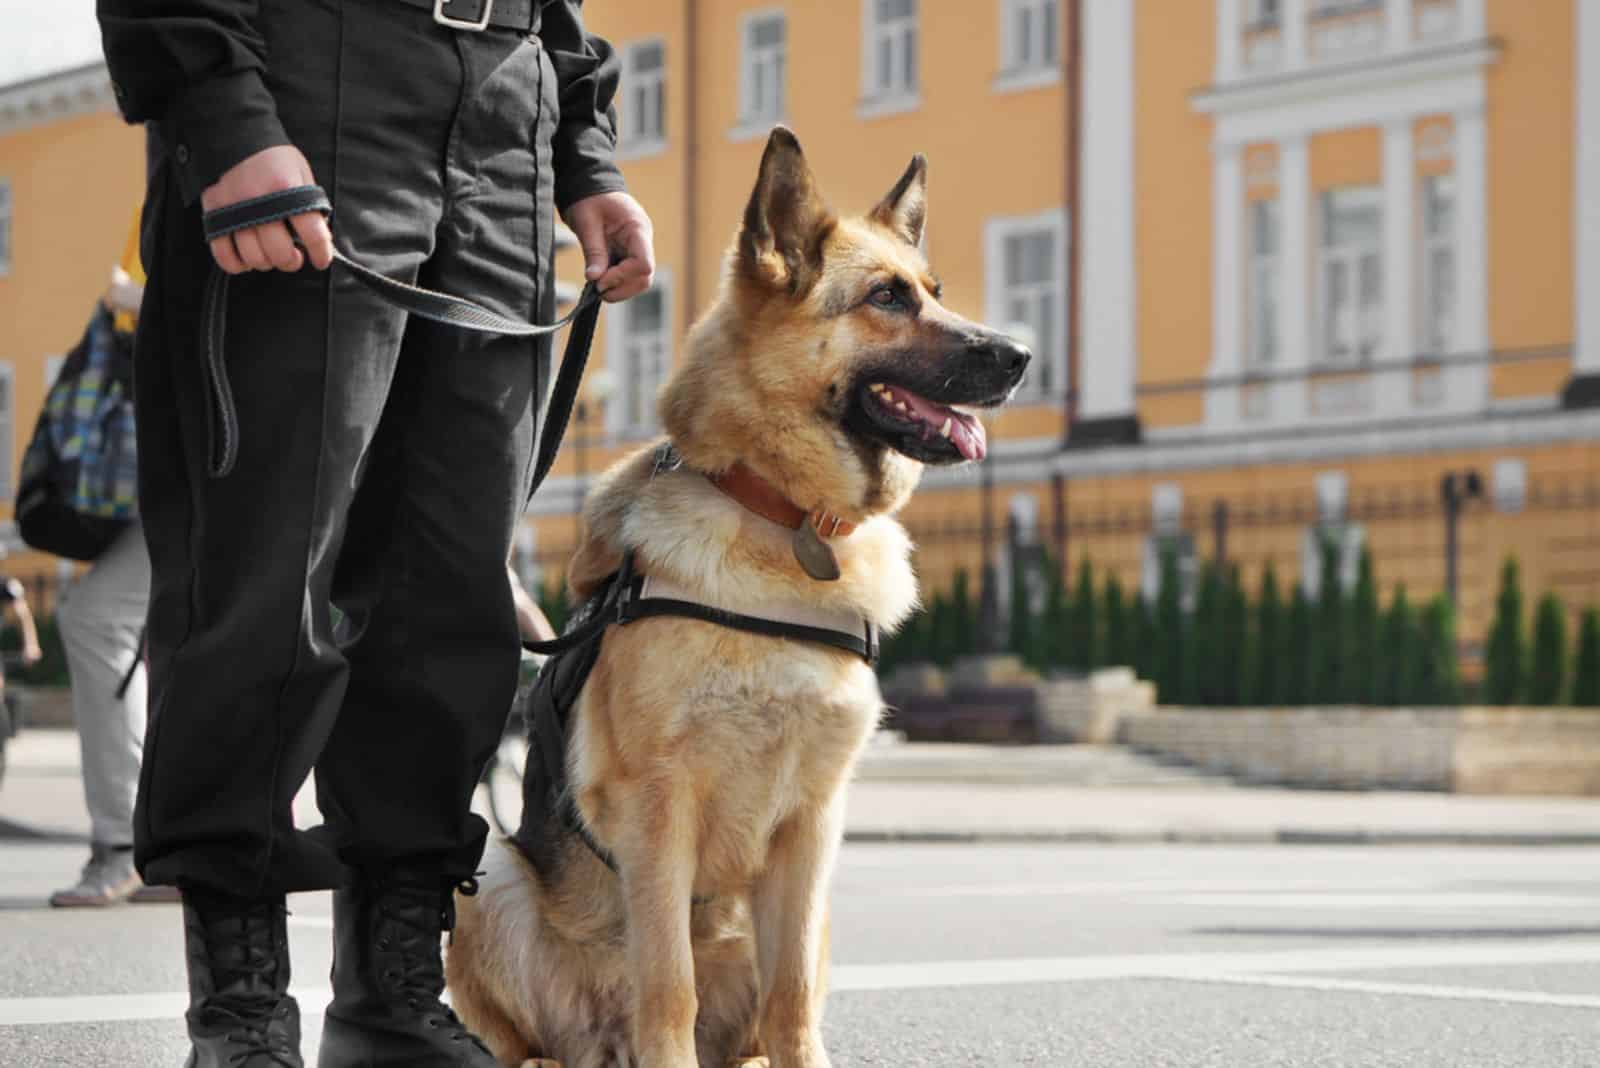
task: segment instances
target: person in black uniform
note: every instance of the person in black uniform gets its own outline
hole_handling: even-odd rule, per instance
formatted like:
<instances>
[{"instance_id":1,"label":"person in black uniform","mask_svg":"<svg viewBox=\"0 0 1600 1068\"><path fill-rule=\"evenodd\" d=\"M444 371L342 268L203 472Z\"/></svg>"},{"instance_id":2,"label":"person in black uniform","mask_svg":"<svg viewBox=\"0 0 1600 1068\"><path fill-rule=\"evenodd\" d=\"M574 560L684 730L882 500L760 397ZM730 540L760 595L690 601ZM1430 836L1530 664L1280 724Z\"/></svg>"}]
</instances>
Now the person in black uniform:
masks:
<instances>
[{"instance_id":1,"label":"person in black uniform","mask_svg":"<svg viewBox=\"0 0 1600 1068\"><path fill-rule=\"evenodd\" d=\"M497 744L518 679L518 627L504 565L529 484L535 425L551 372L548 342L470 334L411 318L381 302L330 262L333 232L310 212L206 243L201 213L313 181L328 190L341 248L386 275L470 297L514 318L553 319L553 207L559 209L583 245L588 276L615 302L645 290L652 276L651 224L613 165L618 64L609 45L584 31L579 0L98 0L106 56L123 116L152 125L159 145L143 211L142 254L150 276L135 348L141 507L151 554L151 714L135 824L136 858L146 882L180 886L184 902L193 1068L300 1066L298 1009L289 995L284 893L335 887L333 998L325 1018L320 1065L493 1065L493 1060L441 1002L440 931L451 926L453 891L472 877L488 828L468 807L478 774ZM215 424L198 308L212 263L232 274L223 352L239 412L236 468L220 479L207 469ZM289 803L314 766L324 827L297 832Z\"/></svg>"}]
</instances>

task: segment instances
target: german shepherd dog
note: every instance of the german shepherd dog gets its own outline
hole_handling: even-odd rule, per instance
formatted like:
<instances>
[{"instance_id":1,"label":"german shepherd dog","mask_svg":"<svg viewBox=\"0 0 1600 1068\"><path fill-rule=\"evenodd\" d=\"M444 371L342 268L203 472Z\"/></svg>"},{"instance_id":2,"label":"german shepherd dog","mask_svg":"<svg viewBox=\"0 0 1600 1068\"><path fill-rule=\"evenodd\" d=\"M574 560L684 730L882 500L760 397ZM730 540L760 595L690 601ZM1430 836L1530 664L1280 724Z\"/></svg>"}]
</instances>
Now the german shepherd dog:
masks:
<instances>
[{"instance_id":1,"label":"german shepherd dog","mask_svg":"<svg viewBox=\"0 0 1600 1068\"><path fill-rule=\"evenodd\" d=\"M568 1068L719 1068L762 1054L773 1068L826 1068L820 1030L827 951L827 889L843 831L845 784L883 709L875 674L863 659L840 650L670 616L610 628L573 713L566 742L567 783L589 835L615 858L615 872L576 834L565 835L554 870L538 870L510 840L491 843L477 896L462 897L446 969L454 1008L506 1066L546 1057ZM987 442L972 409L999 406L1016 389L1030 356L1019 344L941 307L941 287L920 250L926 212L926 162L920 155L867 217L838 218L824 202L795 135L780 126L772 134L715 302L688 334L683 359L663 391L659 412L680 463L663 470L654 445L613 466L590 493L568 583L580 600L602 585L630 550L641 573L666 576L704 603L759 617L776 604L806 604L895 628L918 601L908 536L895 519L926 466L982 459ZM823 509L851 531L829 540L839 577L823 582L800 567L792 531L746 508L708 479L742 464L804 512Z\"/></svg>"}]
</instances>

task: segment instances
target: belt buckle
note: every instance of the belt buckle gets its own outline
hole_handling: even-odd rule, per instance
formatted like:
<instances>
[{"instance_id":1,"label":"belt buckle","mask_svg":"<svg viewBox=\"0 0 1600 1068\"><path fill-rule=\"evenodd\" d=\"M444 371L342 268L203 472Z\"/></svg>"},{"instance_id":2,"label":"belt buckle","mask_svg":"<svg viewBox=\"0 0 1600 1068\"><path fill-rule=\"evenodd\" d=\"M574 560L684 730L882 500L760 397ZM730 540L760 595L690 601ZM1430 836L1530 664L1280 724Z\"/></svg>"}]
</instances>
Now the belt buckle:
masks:
<instances>
[{"instance_id":1,"label":"belt buckle","mask_svg":"<svg viewBox=\"0 0 1600 1068\"><path fill-rule=\"evenodd\" d=\"M486 29L490 21L494 0L482 0L481 16L476 20L455 18L445 12L445 7L454 0L434 0L433 9L433 17L435 22L448 28L476 32Z\"/></svg>"}]
</instances>

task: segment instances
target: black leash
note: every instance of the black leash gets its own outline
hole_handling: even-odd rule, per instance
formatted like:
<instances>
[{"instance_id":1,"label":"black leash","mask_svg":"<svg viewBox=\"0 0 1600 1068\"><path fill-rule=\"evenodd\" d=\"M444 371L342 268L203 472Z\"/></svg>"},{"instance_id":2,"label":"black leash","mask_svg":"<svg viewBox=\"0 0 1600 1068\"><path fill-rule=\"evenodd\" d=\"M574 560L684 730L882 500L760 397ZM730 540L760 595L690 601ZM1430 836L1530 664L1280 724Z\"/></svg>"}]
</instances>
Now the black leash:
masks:
<instances>
[{"instance_id":1,"label":"black leash","mask_svg":"<svg viewBox=\"0 0 1600 1068\"><path fill-rule=\"evenodd\" d=\"M552 392L529 494L537 489L549 472L569 422L598 321L601 294L593 282L587 283L571 311L547 326L505 317L472 301L401 282L380 274L334 248L334 259L367 288L392 305L424 318L475 332L531 338L550 335L571 324L571 330ZM210 472L214 479L227 476L237 461L239 433L238 418L224 357L229 274L214 266L205 290L206 344L205 360L215 403ZM262 196L205 213L203 223L207 242L244 229L314 211L331 217L332 205L321 186L307 185Z\"/></svg>"}]
</instances>

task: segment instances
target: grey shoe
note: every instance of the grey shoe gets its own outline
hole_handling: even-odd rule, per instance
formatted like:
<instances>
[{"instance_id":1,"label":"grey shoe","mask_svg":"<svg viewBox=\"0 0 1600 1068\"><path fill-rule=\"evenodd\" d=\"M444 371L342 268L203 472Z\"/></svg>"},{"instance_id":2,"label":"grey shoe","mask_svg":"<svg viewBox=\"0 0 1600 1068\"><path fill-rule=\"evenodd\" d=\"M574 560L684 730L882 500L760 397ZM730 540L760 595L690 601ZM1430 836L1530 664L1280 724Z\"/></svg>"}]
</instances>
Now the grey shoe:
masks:
<instances>
[{"instance_id":1,"label":"grey shoe","mask_svg":"<svg viewBox=\"0 0 1600 1068\"><path fill-rule=\"evenodd\" d=\"M132 849L118 849L96 842L91 848L91 857L84 867L76 885L57 891L48 900L53 907L103 907L124 902L144 886L134 866Z\"/></svg>"}]
</instances>

